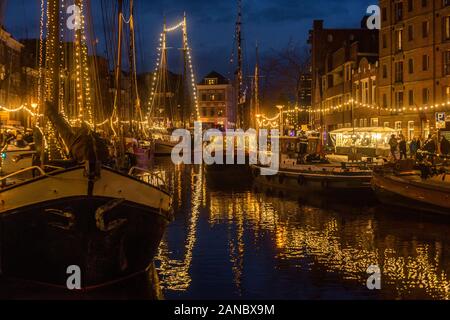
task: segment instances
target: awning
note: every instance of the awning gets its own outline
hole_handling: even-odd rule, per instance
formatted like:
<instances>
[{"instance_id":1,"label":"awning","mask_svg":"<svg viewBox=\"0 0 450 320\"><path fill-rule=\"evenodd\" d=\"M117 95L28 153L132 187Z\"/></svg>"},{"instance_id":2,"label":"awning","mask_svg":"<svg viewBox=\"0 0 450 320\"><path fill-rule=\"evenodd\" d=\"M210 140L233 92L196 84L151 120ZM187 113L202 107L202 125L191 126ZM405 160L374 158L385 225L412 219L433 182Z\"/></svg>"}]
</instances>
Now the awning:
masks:
<instances>
[{"instance_id":1,"label":"awning","mask_svg":"<svg viewBox=\"0 0 450 320\"><path fill-rule=\"evenodd\" d=\"M396 130L391 128L385 127L359 127L355 128L344 128L336 130L330 132L330 135L343 134L364 133L390 133L394 134L398 131Z\"/></svg>"}]
</instances>

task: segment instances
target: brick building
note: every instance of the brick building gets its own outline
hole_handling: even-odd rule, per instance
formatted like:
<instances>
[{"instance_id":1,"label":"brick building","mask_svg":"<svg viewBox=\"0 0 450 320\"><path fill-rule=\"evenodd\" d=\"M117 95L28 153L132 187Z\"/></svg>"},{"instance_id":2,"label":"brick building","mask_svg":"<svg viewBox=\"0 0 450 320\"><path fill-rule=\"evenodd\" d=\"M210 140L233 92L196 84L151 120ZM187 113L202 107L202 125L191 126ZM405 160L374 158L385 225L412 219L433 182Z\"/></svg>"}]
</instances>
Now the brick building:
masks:
<instances>
[{"instance_id":1,"label":"brick building","mask_svg":"<svg viewBox=\"0 0 450 320\"><path fill-rule=\"evenodd\" d=\"M361 106L355 102L361 103L357 98L361 95L361 101L374 102L376 98L376 76L375 72L378 53L378 31L365 29L323 29L323 20L315 20L308 42L311 46L312 72L312 111L310 120L313 127L324 132L329 132L339 128L350 127L354 124L359 124L359 119L363 119L362 124L366 124L367 120L371 118L375 110L368 108L357 108Z\"/></svg>"},{"instance_id":2,"label":"brick building","mask_svg":"<svg viewBox=\"0 0 450 320\"><path fill-rule=\"evenodd\" d=\"M220 74L213 71L205 77L203 79L197 86L199 101L200 121L204 123L205 126L222 129L229 129L234 127L236 122L236 100L233 87L230 81Z\"/></svg>"},{"instance_id":3,"label":"brick building","mask_svg":"<svg viewBox=\"0 0 450 320\"><path fill-rule=\"evenodd\" d=\"M0 25L0 106L11 109L18 108L24 103L22 100L21 73L21 53L23 45L18 41ZM15 125L20 123L20 119L24 116L20 113L9 113L4 111L0 111L0 119L2 125Z\"/></svg>"},{"instance_id":4,"label":"brick building","mask_svg":"<svg viewBox=\"0 0 450 320\"><path fill-rule=\"evenodd\" d=\"M380 0L381 13L380 50L378 79L382 121L385 125L401 131L410 139L414 136L425 136L436 131L436 112L448 112L450 101L450 0L404 0L400 1Z\"/></svg>"}]
</instances>

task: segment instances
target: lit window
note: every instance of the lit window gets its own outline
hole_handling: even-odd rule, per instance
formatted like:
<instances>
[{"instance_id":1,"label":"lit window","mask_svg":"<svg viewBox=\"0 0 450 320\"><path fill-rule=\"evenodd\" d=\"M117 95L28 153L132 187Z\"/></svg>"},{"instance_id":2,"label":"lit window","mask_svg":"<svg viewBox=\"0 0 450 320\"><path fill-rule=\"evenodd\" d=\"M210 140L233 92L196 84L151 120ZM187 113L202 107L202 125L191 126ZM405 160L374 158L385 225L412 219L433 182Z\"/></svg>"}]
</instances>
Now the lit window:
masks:
<instances>
[{"instance_id":1,"label":"lit window","mask_svg":"<svg viewBox=\"0 0 450 320\"><path fill-rule=\"evenodd\" d=\"M408 140L411 141L414 137L414 121L409 121L408 124Z\"/></svg>"},{"instance_id":2,"label":"lit window","mask_svg":"<svg viewBox=\"0 0 450 320\"><path fill-rule=\"evenodd\" d=\"M450 16L447 16L442 19L444 19L443 28L443 39L446 40L450 40Z\"/></svg>"},{"instance_id":3,"label":"lit window","mask_svg":"<svg viewBox=\"0 0 450 320\"><path fill-rule=\"evenodd\" d=\"M450 50L448 50L443 52L443 71L445 76L446 76L450 75Z\"/></svg>"},{"instance_id":4,"label":"lit window","mask_svg":"<svg viewBox=\"0 0 450 320\"><path fill-rule=\"evenodd\" d=\"M402 122L400 121L396 121L395 124L395 131L396 129L398 133L401 133L402 131Z\"/></svg>"},{"instance_id":5,"label":"lit window","mask_svg":"<svg viewBox=\"0 0 450 320\"><path fill-rule=\"evenodd\" d=\"M396 47L397 51L402 51L403 32L403 30L397 30L396 33Z\"/></svg>"}]
</instances>

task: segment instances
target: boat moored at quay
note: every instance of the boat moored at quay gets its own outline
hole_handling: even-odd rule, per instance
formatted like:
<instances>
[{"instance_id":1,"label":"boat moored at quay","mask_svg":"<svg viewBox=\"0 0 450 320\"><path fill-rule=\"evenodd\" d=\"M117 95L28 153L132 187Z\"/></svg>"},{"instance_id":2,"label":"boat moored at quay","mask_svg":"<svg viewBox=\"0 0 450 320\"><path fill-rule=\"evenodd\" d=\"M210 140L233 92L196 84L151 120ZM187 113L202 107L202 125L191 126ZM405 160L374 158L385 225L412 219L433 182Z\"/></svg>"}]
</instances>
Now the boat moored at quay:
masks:
<instances>
[{"instance_id":1,"label":"boat moored at quay","mask_svg":"<svg viewBox=\"0 0 450 320\"><path fill-rule=\"evenodd\" d=\"M89 166L78 165L67 169L61 168L46 173L38 167L28 168L40 173L37 177L0 190L1 211L0 216L0 269L3 276L23 279L60 287L66 287L67 275L67 268L74 265L80 268L83 289L100 287L146 271L153 259L167 225L172 219L170 193L164 189L164 182L157 176L142 170L132 169L129 174L124 174L103 166L98 172L91 172Z\"/></svg>"},{"instance_id":2,"label":"boat moored at quay","mask_svg":"<svg viewBox=\"0 0 450 320\"><path fill-rule=\"evenodd\" d=\"M370 192L370 182L372 178L372 162L350 163L332 163L325 158L320 156L318 151L319 147L319 141L318 137L311 137L302 139L298 137L280 137L279 169L275 170L259 165L252 165L252 172L256 183L262 184L268 186L278 189L285 189L297 192L326 192L332 190L342 192L361 191ZM261 174L261 170L264 170L264 174Z\"/></svg>"},{"instance_id":3,"label":"boat moored at quay","mask_svg":"<svg viewBox=\"0 0 450 320\"><path fill-rule=\"evenodd\" d=\"M406 166L401 166L400 162L395 165L391 164L374 170L372 182L372 187L379 201L388 206L417 213L436 214L450 216L450 172L447 167L443 166L438 168L429 164L415 168L411 162Z\"/></svg>"}]
</instances>

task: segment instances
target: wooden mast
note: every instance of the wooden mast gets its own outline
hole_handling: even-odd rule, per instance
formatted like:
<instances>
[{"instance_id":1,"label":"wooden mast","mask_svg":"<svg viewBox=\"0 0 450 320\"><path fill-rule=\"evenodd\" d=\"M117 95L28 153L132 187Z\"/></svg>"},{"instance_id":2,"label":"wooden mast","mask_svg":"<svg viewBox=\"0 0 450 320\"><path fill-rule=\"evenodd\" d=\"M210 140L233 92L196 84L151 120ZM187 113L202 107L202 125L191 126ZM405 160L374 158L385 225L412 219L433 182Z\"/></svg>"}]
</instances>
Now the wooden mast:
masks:
<instances>
[{"instance_id":1,"label":"wooden mast","mask_svg":"<svg viewBox=\"0 0 450 320\"><path fill-rule=\"evenodd\" d=\"M237 55L238 53L238 68L236 72L237 79L236 80L237 102L237 107L238 111L237 118L237 128L245 128L245 122L244 99L242 89L243 91L243 72L242 43L242 0L238 0L238 15L236 25Z\"/></svg>"},{"instance_id":2,"label":"wooden mast","mask_svg":"<svg viewBox=\"0 0 450 320\"><path fill-rule=\"evenodd\" d=\"M250 117L250 123L252 127L252 128L256 128L256 118L257 116L260 112L259 89L259 80L260 76L259 67L259 50L258 43L256 43L256 61L254 74L253 79L253 96L252 98L253 100Z\"/></svg>"},{"instance_id":3,"label":"wooden mast","mask_svg":"<svg viewBox=\"0 0 450 320\"><path fill-rule=\"evenodd\" d=\"M187 57L188 53L187 30L187 23L186 14L184 11L183 24L183 28L182 33L183 31L183 64L184 62L183 71L183 99L182 103L183 103L181 112L181 122L184 128L189 127L191 120L191 103L189 95L188 76L188 61Z\"/></svg>"},{"instance_id":4,"label":"wooden mast","mask_svg":"<svg viewBox=\"0 0 450 320\"><path fill-rule=\"evenodd\" d=\"M122 45L123 23L123 0L118 0L118 32L117 53L116 57L115 80L115 98L114 109L115 117L113 117L112 122L117 121L118 131L118 146L117 153L118 165L119 169L124 166L125 146L123 131L123 126L121 120L123 117L123 110L121 92L122 51Z\"/></svg>"}]
</instances>

